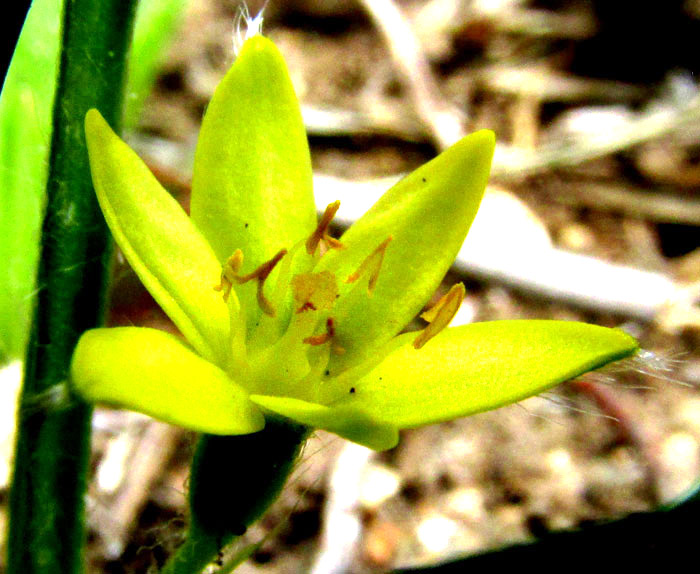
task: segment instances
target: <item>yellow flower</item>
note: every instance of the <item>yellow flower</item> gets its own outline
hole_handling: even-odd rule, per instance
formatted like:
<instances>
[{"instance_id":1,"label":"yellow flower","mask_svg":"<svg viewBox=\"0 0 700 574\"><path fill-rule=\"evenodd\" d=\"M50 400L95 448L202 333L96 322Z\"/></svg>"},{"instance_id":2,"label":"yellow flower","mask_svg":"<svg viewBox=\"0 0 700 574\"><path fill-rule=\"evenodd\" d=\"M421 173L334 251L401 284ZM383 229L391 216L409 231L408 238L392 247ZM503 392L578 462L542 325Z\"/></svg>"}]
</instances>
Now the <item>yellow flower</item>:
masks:
<instances>
[{"instance_id":1,"label":"yellow flower","mask_svg":"<svg viewBox=\"0 0 700 574\"><path fill-rule=\"evenodd\" d=\"M494 135L486 130L470 135L393 187L337 241L327 234L337 203L331 204L316 223L309 152L299 108L281 55L270 41L258 35L246 41L233 67L218 87L205 116L196 151L190 219L133 152L93 109L86 116L86 134L94 184L101 207L116 241L132 267L187 340L153 329L130 327L91 330L83 335L73 357L70 375L71 388L86 399L129 408L202 432L227 435L253 433L263 428L267 414L285 417L314 428L322 428L378 450L395 446L399 429L429 424L496 407L530 396L562 381L637 351L636 341L620 331L579 323L548 321L505 321L446 328L462 299L465 288L456 285L424 318L430 323L422 333L399 334L435 291L461 246L484 193L494 146Z\"/></svg>"}]
</instances>

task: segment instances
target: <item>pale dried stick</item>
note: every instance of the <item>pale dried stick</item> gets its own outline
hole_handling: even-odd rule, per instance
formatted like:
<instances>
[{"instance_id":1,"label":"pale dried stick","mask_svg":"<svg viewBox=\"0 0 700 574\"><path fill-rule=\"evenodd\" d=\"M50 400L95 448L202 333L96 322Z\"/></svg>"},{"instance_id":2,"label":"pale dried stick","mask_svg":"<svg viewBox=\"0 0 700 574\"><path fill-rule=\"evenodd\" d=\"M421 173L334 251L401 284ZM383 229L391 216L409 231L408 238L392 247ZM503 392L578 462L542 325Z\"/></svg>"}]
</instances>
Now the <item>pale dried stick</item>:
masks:
<instances>
[{"instance_id":1,"label":"pale dried stick","mask_svg":"<svg viewBox=\"0 0 700 574\"><path fill-rule=\"evenodd\" d=\"M346 442L336 460L330 477L327 498L324 509L323 526L319 549L310 574L344 574L349 571L355 558L362 531L362 524L359 507L360 481L362 474L374 455L374 451L354 443Z\"/></svg>"},{"instance_id":2,"label":"pale dried stick","mask_svg":"<svg viewBox=\"0 0 700 574\"><path fill-rule=\"evenodd\" d=\"M497 144L491 174L501 182L539 173L548 169L576 166L585 161L626 150L636 145L687 129L700 121L700 97L696 97L683 106L643 114L627 122L611 133L602 133L595 137L581 136L540 146L532 150L523 150L501 143ZM191 166L194 147L138 134L131 134L127 141L139 152L159 167L174 166ZM339 114L330 114L326 117L335 116L336 125L332 135L341 135L343 128L349 136L361 125L361 130L369 129L377 124L367 125L371 116L356 117L346 110L336 110ZM383 128L393 130L397 133L405 133L406 139L415 139L417 132L415 128L405 128L409 121L404 118L389 127L385 123ZM318 122L311 120L310 133L315 133L319 129ZM182 170L182 180L188 179L192 174Z\"/></svg>"},{"instance_id":3,"label":"pale dried stick","mask_svg":"<svg viewBox=\"0 0 700 574\"><path fill-rule=\"evenodd\" d=\"M547 102L578 102L592 99L597 100L626 101L641 99L648 92L647 88L632 84L578 77L567 73L531 64L501 64L486 67L466 74L486 89L497 93L521 96L535 96Z\"/></svg>"},{"instance_id":4,"label":"pale dried stick","mask_svg":"<svg viewBox=\"0 0 700 574\"><path fill-rule=\"evenodd\" d=\"M700 198L689 194L682 196L656 190L651 190L613 182L599 182L582 179L578 180L564 178L544 187L559 201L565 205L589 207L597 210L621 212L631 217L644 219L655 222L688 224L700 226Z\"/></svg>"},{"instance_id":5,"label":"pale dried stick","mask_svg":"<svg viewBox=\"0 0 700 574\"><path fill-rule=\"evenodd\" d=\"M111 559L118 558L122 553L136 524L139 515L149 498L152 488L162 476L166 465L175 452L179 440L183 433L182 429L152 420L145 420L145 430L135 434L131 428L124 437L131 436L125 457L122 452L115 454L123 465L121 483L115 486L115 495L107 497L106 509L99 509L98 514L104 514L104 520L97 520L105 547L105 554ZM141 425L144 421L141 416L132 423ZM107 457L100 465L110 464L108 450ZM104 493L100 498L105 499Z\"/></svg>"},{"instance_id":6,"label":"pale dried stick","mask_svg":"<svg viewBox=\"0 0 700 574\"><path fill-rule=\"evenodd\" d=\"M526 8L518 6L518 2L472 2L464 0L430 0L419 10L414 20L414 25L419 38L431 38L437 36L438 40L458 33L474 22L487 21L497 32L521 34L529 37L564 39L585 39L596 33L596 23L590 10L555 11Z\"/></svg>"},{"instance_id":7,"label":"pale dried stick","mask_svg":"<svg viewBox=\"0 0 700 574\"><path fill-rule=\"evenodd\" d=\"M615 131L601 132L594 135L580 136L570 141L558 142L540 146L534 150L523 150L508 146L498 146L492 170L492 176L501 180L530 175L549 169L573 166L583 162L608 155L686 128L690 125L700 122L700 95L683 104L645 113L616 127Z\"/></svg>"},{"instance_id":8,"label":"pale dried stick","mask_svg":"<svg viewBox=\"0 0 700 574\"><path fill-rule=\"evenodd\" d=\"M392 0L359 0L378 27L388 44L397 69L410 95L413 106L419 118L423 121L438 149L445 149L465 135L466 115L445 100L432 74L429 64L409 22L405 18Z\"/></svg>"}]
</instances>

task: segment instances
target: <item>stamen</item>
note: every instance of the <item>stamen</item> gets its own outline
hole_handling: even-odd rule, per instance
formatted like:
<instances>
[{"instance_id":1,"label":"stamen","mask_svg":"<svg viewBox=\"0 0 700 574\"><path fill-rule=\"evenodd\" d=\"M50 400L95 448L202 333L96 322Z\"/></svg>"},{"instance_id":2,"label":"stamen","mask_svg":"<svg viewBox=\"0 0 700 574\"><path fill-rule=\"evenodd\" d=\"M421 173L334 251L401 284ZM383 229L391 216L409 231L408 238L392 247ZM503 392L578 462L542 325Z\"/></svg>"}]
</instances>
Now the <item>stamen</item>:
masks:
<instances>
[{"instance_id":1,"label":"stamen","mask_svg":"<svg viewBox=\"0 0 700 574\"><path fill-rule=\"evenodd\" d=\"M243 261L243 252L238 248L227 261L222 268L220 284L214 287L214 291L223 291L223 297L225 302L228 302L233 282L237 276Z\"/></svg>"},{"instance_id":2,"label":"stamen","mask_svg":"<svg viewBox=\"0 0 700 574\"><path fill-rule=\"evenodd\" d=\"M243 259L243 252L238 248L224 266L222 273L221 284L214 289L218 291L224 291L224 298L226 301L231 291L232 283L243 284L252 280L257 280L257 301L263 312L269 316L274 317L276 313L274 307L265 296L263 288L265 281L277 264L287 253L287 249L282 249L271 259L265 262L253 271L245 275L238 274L242 265Z\"/></svg>"},{"instance_id":3,"label":"stamen","mask_svg":"<svg viewBox=\"0 0 700 574\"><path fill-rule=\"evenodd\" d=\"M430 309L420 316L430 324L416 337L413 343L414 349L419 349L424 346L427 342L447 327L457 312L465 295L465 286L460 283L455 285Z\"/></svg>"},{"instance_id":4,"label":"stamen","mask_svg":"<svg viewBox=\"0 0 700 574\"><path fill-rule=\"evenodd\" d=\"M218 292L223 291L223 298L225 302L228 302L228 298L229 298L232 286L231 282L225 277L222 272L220 283L218 285L214 285L213 289Z\"/></svg>"},{"instance_id":5,"label":"stamen","mask_svg":"<svg viewBox=\"0 0 700 574\"><path fill-rule=\"evenodd\" d=\"M347 283L352 283L356 281L365 274L369 273L368 291L371 295L375 287L383 261L385 252L388 245L394 238L390 236L380 244L360 265L356 271L349 275L345 281Z\"/></svg>"},{"instance_id":6,"label":"stamen","mask_svg":"<svg viewBox=\"0 0 700 574\"><path fill-rule=\"evenodd\" d=\"M321 345L327 342L334 336L335 332L333 319L329 317L326 321L326 332L321 334L308 337L302 340L304 343L309 344L313 346Z\"/></svg>"},{"instance_id":7,"label":"stamen","mask_svg":"<svg viewBox=\"0 0 700 574\"><path fill-rule=\"evenodd\" d=\"M340 206L340 201L337 200L327 206L314 232L310 235L305 244L308 255L313 255L321 242L325 242L327 248L333 248L337 249L343 247L342 243L328 235L328 228L333 218L337 212Z\"/></svg>"}]
</instances>

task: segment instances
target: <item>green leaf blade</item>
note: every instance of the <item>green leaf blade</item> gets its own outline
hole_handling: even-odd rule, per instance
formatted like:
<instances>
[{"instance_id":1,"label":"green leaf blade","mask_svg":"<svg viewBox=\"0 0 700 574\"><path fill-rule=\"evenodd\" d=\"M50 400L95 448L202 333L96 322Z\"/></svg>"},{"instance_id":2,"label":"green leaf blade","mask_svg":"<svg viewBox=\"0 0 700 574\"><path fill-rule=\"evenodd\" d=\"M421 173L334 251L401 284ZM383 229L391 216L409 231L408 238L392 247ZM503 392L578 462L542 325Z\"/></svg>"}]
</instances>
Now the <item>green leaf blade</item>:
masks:
<instances>
[{"instance_id":1,"label":"green leaf blade","mask_svg":"<svg viewBox=\"0 0 700 574\"><path fill-rule=\"evenodd\" d=\"M0 243L0 260L5 263L4 271L0 276L0 362L23 355L33 304L42 211L45 203L44 192L48 167L49 144L52 134L52 109L58 69L58 50L60 43L60 2L56 0L35 0L30 8L3 84L0 96L0 188L2 192L2 206L0 210L0 232L4 240Z\"/></svg>"},{"instance_id":2,"label":"green leaf blade","mask_svg":"<svg viewBox=\"0 0 700 574\"><path fill-rule=\"evenodd\" d=\"M70 371L70 387L85 400L138 411L169 423L212 434L242 434L256 432L264 427L264 419L261 413L248 399L247 392L228 377L225 372L196 354L173 335L155 329L131 327L88 330L80 339L72 360Z\"/></svg>"},{"instance_id":3,"label":"green leaf blade","mask_svg":"<svg viewBox=\"0 0 700 574\"><path fill-rule=\"evenodd\" d=\"M134 25L134 31L128 68L127 90L125 95L124 124L129 128L137 124L142 107L154 84L158 71L166 56L168 47L183 18L188 0L141 0L138 4Z\"/></svg>"},{"instance_id":4,"label":"green leaf blade","mask_svg":"<svg viewBox=\"0 0 700 574\"><path fill-rule=\"evenodd\" d=\"M419 350L412 348L415 332L400 336L406 342L386 357L384 361L355 383L353 395L346 395L336 404L353 405L367 412L371 416L404 429L441 422L510 404L541 392L559 383L633 354L639 349L636 340L622 331L577 322L529 321L501 321L477 323L445 330Z\"/></svg>"}]
</instances>

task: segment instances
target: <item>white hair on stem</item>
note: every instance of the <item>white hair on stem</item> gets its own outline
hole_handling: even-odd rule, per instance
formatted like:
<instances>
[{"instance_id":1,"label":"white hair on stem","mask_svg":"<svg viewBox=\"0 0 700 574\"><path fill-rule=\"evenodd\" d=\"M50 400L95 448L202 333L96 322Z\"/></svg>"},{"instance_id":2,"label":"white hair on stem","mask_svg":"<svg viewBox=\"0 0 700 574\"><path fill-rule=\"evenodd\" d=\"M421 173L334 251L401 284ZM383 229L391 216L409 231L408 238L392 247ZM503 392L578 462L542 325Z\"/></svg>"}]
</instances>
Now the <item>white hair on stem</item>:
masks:
<instances>
[{"instance_id":1,"label":"white hair on stem","mask_svg":"<svg viewBox=\"0 0 700 574\"><path fill-rule=\"evenodd\" d=\"M267 4L267 1L255 16L251 16L246 3L241 3L234 21L233 39L233 48L235 56L237 57L245 41L257 35L262 34L263 16L263 12Z\"/></svg>"}]
</instances>

